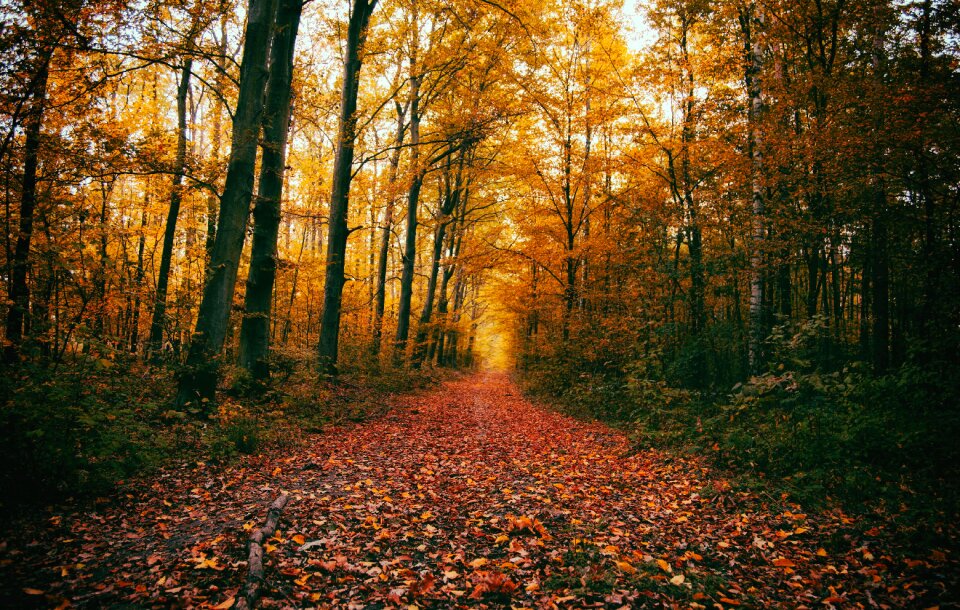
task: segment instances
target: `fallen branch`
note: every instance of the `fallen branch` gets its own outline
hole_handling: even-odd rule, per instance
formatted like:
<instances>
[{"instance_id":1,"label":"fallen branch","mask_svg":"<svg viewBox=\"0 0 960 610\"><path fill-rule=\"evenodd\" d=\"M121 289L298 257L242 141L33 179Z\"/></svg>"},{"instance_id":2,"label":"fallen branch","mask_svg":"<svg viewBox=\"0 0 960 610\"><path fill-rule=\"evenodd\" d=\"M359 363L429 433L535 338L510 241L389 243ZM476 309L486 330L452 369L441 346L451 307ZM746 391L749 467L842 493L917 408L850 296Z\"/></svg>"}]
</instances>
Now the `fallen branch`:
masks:
<instances>
[{"instance_id":1,"label":"fallen branch","mask_svg":"<svg viewBox=\"0 0 960 610\"><path fill-rule=\"evenodd\" d=\"M267 512L267 520L263 527L252 534L249 543L248 570L247 578L233 606L237 610L249 610L255 607L256 602L260 596L264 578L264 542L272 536L277 528L281 513L288 500L288 494L282 493L271 505Z\"/></svg>"}]
</instances>

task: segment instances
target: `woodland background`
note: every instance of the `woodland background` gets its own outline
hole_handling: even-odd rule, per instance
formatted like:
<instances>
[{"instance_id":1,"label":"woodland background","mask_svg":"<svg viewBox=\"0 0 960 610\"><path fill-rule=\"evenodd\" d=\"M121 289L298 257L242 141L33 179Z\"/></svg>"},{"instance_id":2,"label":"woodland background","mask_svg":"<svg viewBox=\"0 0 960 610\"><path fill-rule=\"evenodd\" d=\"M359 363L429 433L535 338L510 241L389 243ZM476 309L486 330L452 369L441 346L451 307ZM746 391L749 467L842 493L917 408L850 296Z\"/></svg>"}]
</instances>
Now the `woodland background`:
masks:
<instances>
[{"instance_id":1,"label":"woodland background","mask_svg":"<svg viewBox=\"0 0 960 610\"><path fill-rule=\"evenodd\" d=\"M115 482L184 455L220 460L273 443L296 442L302 432L376 413L382 394L431 382L444 368L510 367L529 392L576 413L625 426L638 442L699 452L740 474L740 485L773 485L813 504L839 502L913 520L956 509L960 392L956 352L960 336L960 80L960 10L953 2L928 0L653 0L635 9L607 0L310 2L263 0L64 0L57 2L5 2L0 9L0 166L3 227L0 269L5 324L0 456L20 467L2 470L3 503L106 493Z\"/></svg>"}]
</instances>

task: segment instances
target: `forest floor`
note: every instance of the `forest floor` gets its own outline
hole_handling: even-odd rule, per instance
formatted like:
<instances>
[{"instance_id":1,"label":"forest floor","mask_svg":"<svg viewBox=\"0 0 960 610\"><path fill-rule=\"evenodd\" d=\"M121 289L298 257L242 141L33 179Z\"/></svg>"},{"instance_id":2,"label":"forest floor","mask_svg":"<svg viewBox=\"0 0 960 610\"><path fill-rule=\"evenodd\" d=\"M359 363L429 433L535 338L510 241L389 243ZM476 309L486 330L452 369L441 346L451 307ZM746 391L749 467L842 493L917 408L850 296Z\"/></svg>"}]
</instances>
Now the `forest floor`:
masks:
<instances>
[{"instance_id":1,"label":"forest floor","mask_svg":"<svg viewBox=\"0 0 960 610\"><path fill-rule=\"evenodd\" d=\"M701 460L633 447L625 435L603 425L578 421L527 402L506 376L482 373L449 380L437 388L400 398L386 415L372 422L310 435L303 443L224 466L190 463L123 486L115 496L78 509L51 508L7 521L0 543L0 607L230 607L246 575L246 539L264 523L266 507L283 491L290 495L276 534L266 545L266 588L261 607L388 608L512 607L516 608L747 607L956 607L960 589L955 523L933 547L906 544L880 527L869 527L837 510L808 514L781 499L736 490Z\"/></svg>"}]
</instances>

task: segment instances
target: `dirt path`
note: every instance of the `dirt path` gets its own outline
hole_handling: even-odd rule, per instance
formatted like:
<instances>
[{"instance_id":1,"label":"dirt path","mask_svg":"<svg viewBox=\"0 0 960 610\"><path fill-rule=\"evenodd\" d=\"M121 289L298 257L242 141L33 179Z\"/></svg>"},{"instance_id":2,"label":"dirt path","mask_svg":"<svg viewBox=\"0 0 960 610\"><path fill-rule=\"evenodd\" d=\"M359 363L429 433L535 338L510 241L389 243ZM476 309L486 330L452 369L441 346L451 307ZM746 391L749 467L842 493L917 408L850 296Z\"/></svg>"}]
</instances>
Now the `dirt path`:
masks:
<instances>
[{"instance_id":1,"label":"dirt path","mask_svg":"<svg viewBox=\"0 0 960 610\"><path fill-rule=\"evenodd\" d=\"M453 381L420 396L404 399L388 415L372 423L315 436L293 455L251 459L242 467L219 470L199 467L170 473L93 513L49 518L41 531L25 531L29 545L0 546L4 595L0 603L227 607L243 579L245 530L262 522L265 507L282 490L291 494L278 533L268 546L267 591L262 607L382 608L387 607L695 607L925 607L956 598L956 557L946 550L908 558L876 536L858 533L851 520L836 512L809 518L798 508L731 492L702 463L650 451L634 452L624 436L600 424L586 424L539 408L524 400L505 376L477 375Z\"/></svg>"}]
</instances>

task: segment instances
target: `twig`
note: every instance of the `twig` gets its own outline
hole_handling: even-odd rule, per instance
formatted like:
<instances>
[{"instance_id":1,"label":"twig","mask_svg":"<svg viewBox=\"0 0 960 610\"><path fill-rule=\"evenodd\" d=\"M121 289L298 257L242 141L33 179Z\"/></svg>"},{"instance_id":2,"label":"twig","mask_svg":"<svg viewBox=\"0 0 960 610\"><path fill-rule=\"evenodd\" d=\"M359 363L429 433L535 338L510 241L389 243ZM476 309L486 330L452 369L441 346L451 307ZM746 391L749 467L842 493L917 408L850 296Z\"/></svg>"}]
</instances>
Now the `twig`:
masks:
<instances>
[{"instance_id":1,"label":"twig","mask_svg":"<svg viewBox=\"0 0 960 610\"><path fill-rule=\"evenodd\" d=\"M276 530L282 511L288 500L288 494L282 493L271 505L267 512L267 520L263 527L252 534L249 543L248 572L247 578L233 606L237 610L248 610L254 608L260 596L264 578L264 542L272 536Z\"/></svg>"}]
</instances>

